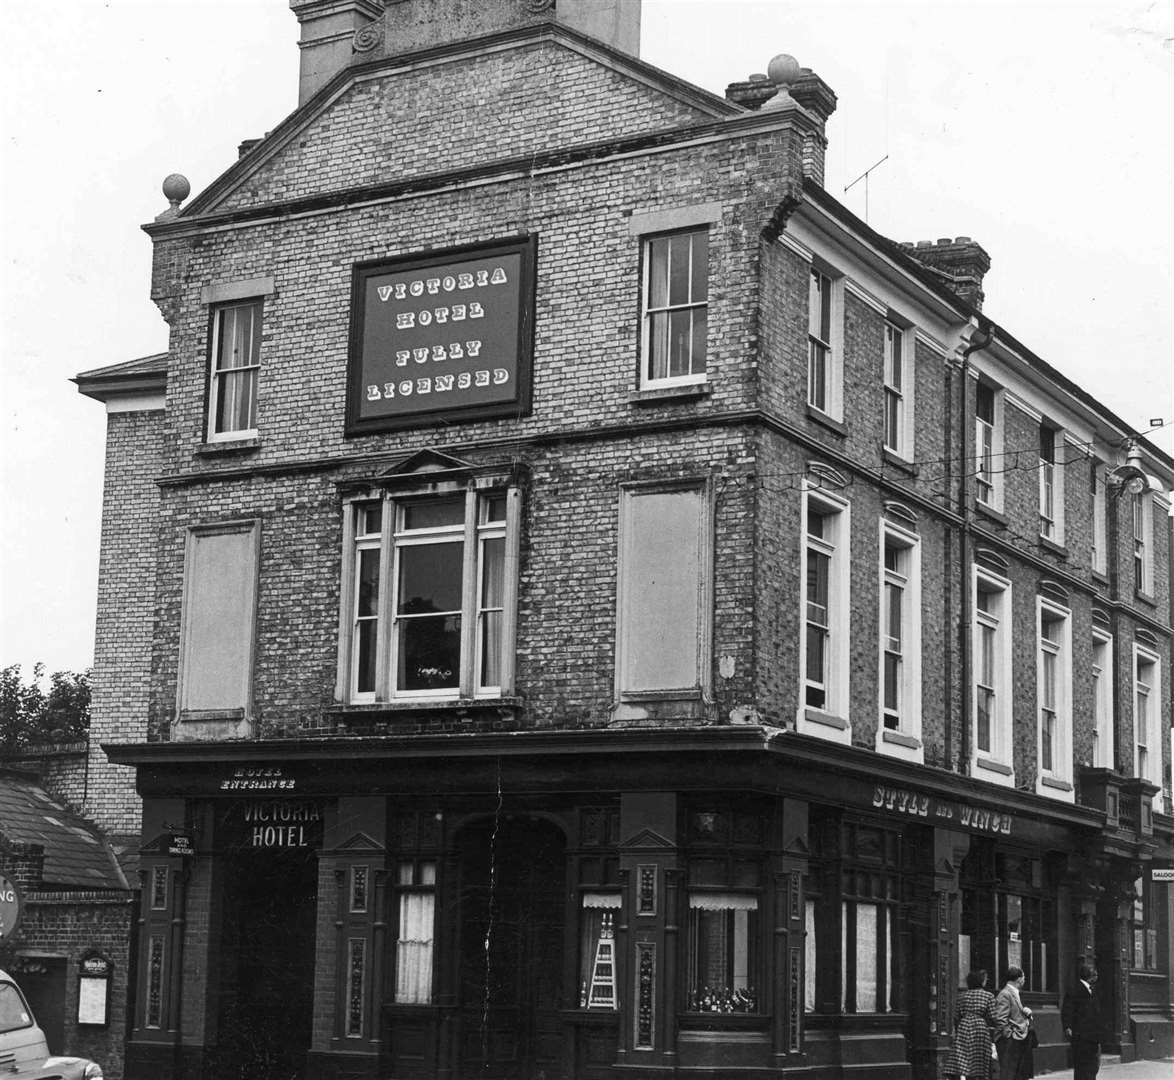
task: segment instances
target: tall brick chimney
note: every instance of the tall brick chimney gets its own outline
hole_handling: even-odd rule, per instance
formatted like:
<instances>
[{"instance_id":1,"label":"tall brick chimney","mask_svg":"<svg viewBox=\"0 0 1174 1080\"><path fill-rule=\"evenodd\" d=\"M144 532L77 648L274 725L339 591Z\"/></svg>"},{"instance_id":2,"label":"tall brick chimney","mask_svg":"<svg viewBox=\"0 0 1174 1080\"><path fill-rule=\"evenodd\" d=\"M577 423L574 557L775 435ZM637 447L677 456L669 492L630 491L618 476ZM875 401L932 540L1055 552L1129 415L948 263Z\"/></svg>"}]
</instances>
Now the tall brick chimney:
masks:
<instances>
[{"instance_id":1,"label":"tall brick chimney","mask_svg":"<svg viewBox=\"0 0 1174 1080\"><path fill-rule=\"evenodd\" d=\"M303 104L340 71L350 63L355 55L356 34L365 29L377 26L384 13L384 0L289 0L290 7L301 25L300 56L299 105Z\"/></svg>"},{"instance_id":2,"label":"tall brick chimney","mask_svg":"<svg viewBox=\"0 0 1174 1080\"><path fill-rule=\"evenodd\" d=\"M824 169L827 140L825 132L827 121L836 108L837 98L829 86L809 68L802 68L793 57L782 53L770 62L767 75L752 74L747 81L730 84L726 90L726 98L749 109L782 109L800 107L808 119L803 131L802 160L803 174L822 186L824 181Z\"/></svg>"},{"instance_id":3,"label":"tall brick chimney","mask_svg":"<svg viewBox=\"0 0 1174 1080\"><path fill-rule=\"evenodd\" d=\"M935 273L955 294L978 310L982 309L984 294L982 287L983 279L991 264L990 256L980 245L969 237L962 236L954 239L946 238L937 241L902 242L901 246L904 252Z\"/></svg>"}]
</instances>

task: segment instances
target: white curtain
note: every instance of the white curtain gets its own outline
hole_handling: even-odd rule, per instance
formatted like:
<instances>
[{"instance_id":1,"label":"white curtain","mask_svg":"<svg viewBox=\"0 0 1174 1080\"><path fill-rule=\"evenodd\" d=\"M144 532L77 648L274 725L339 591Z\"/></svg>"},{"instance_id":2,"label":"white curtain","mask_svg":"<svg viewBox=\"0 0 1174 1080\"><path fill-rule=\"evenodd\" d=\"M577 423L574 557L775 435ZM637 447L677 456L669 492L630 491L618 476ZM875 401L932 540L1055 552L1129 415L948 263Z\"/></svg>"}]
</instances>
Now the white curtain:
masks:
<instances>
[{"instance_id":1,"label":"white curtain","mask_svg":"<svg viewBox=\"0 0 1174 1080\"><path fill-rule=\"evenodd\" d=\"M430 1002L432 981L434 917L435 896L430 893L403 893L400 899L399 937L397 942L396 987L395 999L397 1003L426 1004Z\"/></svg>"}]
</instances>

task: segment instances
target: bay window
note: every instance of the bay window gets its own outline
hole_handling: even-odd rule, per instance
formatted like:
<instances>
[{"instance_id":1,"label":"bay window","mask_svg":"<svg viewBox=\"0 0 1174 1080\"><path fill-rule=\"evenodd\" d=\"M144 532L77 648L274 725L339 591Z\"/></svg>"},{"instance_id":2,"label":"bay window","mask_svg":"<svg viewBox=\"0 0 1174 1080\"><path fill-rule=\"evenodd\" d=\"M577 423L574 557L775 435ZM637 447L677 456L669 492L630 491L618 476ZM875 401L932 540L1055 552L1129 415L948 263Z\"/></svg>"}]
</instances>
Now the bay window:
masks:
<instances>
[{"instance_id":1,"label":"bay window","mask_svg":"<svg viewBox=\"0 0 1174 1080\"><path fill-rule=\"evenodd\" d=\"M347 556L344 577L344 608L350 613L343 626L340 676L346 699L354 703L413 699L496 697L509 692L512 679L512 643L517 556L518 490L461 488L419 498L414 495L357 499L347 505Z\"/></svg>"}]
</instances>

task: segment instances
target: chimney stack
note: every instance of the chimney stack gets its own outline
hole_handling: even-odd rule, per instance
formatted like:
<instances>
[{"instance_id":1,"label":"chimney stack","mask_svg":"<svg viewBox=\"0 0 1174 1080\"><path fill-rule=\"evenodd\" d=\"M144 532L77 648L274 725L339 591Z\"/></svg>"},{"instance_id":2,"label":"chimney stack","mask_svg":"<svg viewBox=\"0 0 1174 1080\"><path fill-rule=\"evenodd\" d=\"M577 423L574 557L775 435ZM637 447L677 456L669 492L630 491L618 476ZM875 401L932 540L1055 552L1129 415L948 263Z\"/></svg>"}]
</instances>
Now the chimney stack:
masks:
<instances>
[{"instance_id":1,"label":"chimney stack","mask_svg":"<svg viewBox=\"0 0 1174 1080\"><path fill-rule=\"evenodd\" d=\"M802 174L823 186L827 139L825 133L826 123L836 108L837 98L829 86L809 68L802 68L794 58L786 54L781 54L770 61L767 75L753 74L744 82L730 84L726 90L726 98L750 110L800 108L808 121L802 128Z\"/></svg>"},{"instance_id":2,"label":"chimney stack","mask_svg":"<svg viewBox=\"0 0 1174 1080\"><path fill-rule=\"evenodd\" d=\"M303 104L340 71L350 64L356 55L355 45L356 35L366 27L381 32L384 13L384 0L289 0L290 7L301 25L300 56L299 106Z\"/></svg>"},{"instance_id":3,"label":"chimney stack","mask_svg":"<svg viewBox=\"0 0 1174 1080\"><path fill-rule=\"evenodd\" d=\"M969 237L962 236L954 239L944 238L936 241L902 242L901 247L904 252L935 273L955 294L978 310L982 309L984 294L982 287L983 279L991 264L990 256L980 245Z\"/></svg>"}]
</instances>

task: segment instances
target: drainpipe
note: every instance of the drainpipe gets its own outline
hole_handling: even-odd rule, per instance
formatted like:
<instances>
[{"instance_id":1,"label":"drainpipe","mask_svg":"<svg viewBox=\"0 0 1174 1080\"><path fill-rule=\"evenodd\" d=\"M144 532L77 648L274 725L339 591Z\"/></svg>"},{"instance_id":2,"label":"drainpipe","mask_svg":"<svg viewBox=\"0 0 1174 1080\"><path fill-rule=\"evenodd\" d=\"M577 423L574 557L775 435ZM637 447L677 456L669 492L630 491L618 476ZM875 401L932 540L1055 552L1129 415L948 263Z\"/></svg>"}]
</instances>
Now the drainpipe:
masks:
<instances>
[{"instance_id":1,"label":"drainpipe","mask_svg":"<svg viewBox=\"0 0 1174 1080\"><path fill-rule=\"evenodd\" d=\"M961 682L960 739L961 772L968 776L970 771L970 749L973 725L971 710L972 654L972 594L971 585L972 539L971 469L967 462L973 460L977 465L977 456L971 459L969 453L973 436L973 419L968 408L968 389L971 354L990 345L992 340L990 325L986 320L972 316L962 334L965 345L959 349L961 378L959 391L960 403L960 440L959 511L962 521L960 532L960 582L961 586L960 649Z\"/></svg>"}]
</instances>

